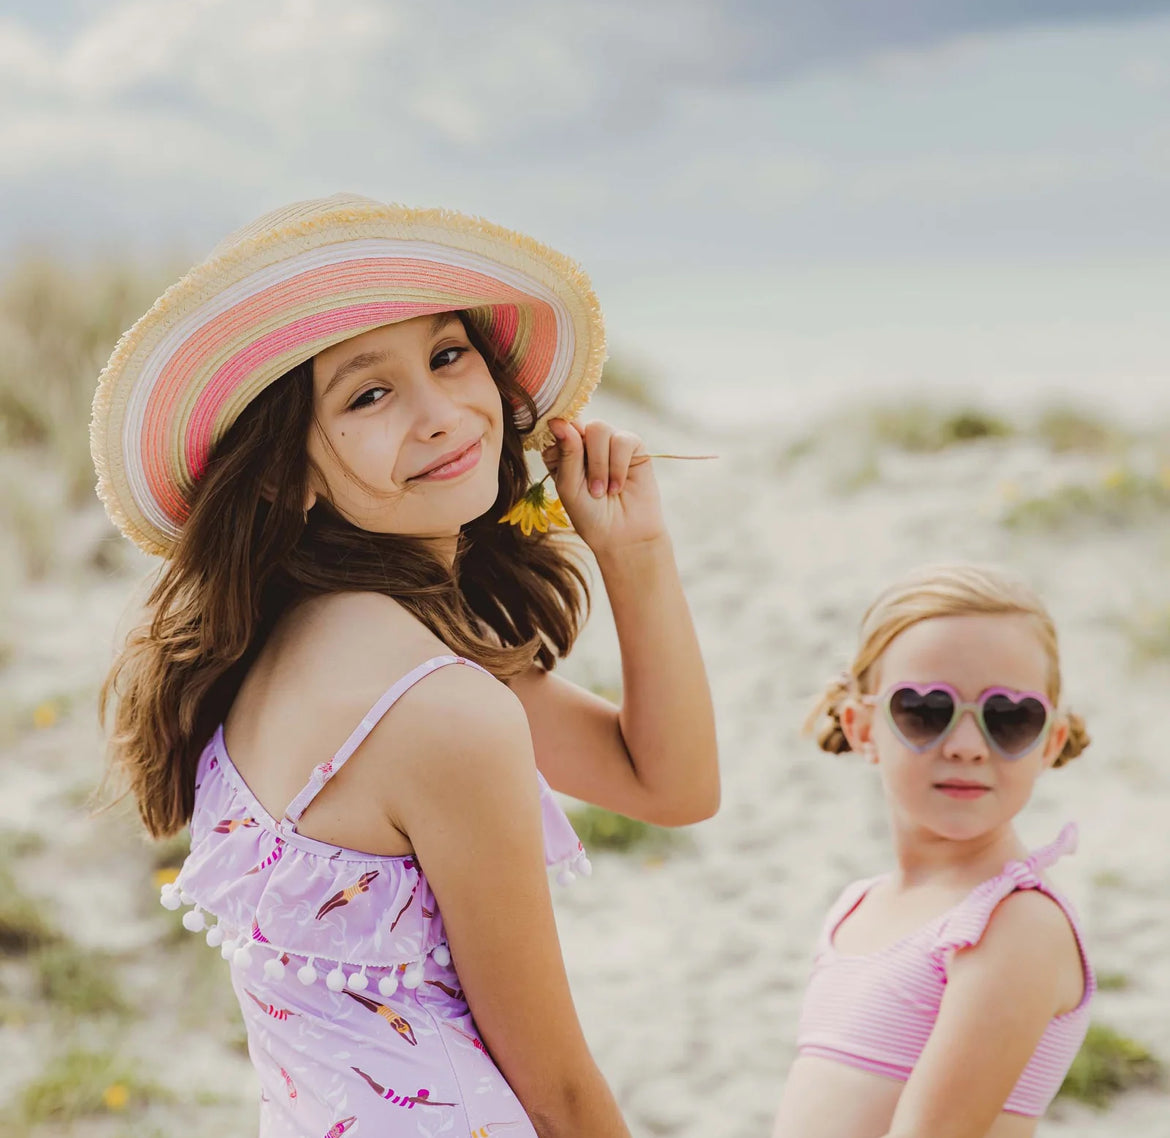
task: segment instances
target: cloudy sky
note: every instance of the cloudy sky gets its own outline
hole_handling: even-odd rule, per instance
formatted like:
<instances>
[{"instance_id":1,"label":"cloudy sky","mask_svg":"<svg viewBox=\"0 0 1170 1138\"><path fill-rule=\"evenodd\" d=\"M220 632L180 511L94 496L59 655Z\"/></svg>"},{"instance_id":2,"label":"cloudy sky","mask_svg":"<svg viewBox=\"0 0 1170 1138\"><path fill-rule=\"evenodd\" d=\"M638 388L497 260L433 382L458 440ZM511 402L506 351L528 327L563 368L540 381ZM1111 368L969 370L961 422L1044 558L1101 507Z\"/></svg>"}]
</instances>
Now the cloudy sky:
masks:
<instances>
[{"instance_id":1,"label":"cloudy sky","mask_svg":"<svg viewBox=\"0 0 1170 1138\"><path fill-rule=\"evenodd\" d=\"M1170 209L1170 0L637 0L615 3L570 0L6 0L0 20L0 251L44 244L79 257L126 248L148 257L165 248L200 254L229 229L279 202L345 188L412 204L453 205L523 229L575 255L595 275L616 341L680 384L751 381L755 367L786 382L924 380L945 369L951 383L1087 375L1170 381Z\"/></svg>"}]
</instances>

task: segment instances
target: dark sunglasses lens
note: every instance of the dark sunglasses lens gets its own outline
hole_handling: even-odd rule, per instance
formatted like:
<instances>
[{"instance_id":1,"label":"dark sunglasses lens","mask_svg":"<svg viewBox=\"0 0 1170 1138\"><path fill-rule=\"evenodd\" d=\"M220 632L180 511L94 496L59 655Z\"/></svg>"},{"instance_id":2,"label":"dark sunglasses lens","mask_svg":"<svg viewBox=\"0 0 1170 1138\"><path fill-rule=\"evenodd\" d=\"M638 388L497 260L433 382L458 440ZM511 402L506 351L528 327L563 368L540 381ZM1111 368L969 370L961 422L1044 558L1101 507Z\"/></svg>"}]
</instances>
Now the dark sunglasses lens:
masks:
<instances>
[{"instance_id":1,"label":"dark sunglasses lens","mask_svg":"<svg viewBox=\"0 0 1170 1138\"><path fill-rule=\"evenodd\" d=\"M1031 697L1014 700L1003 693L989 696L983 707L983 716L990 739L1007 755L1020 755L1034 745L1044 729L1047 717L1047 711L1042 703Z\"/></svg>"},{"instance_id":2,"label":"dark sunglasses lens","mask_svg":"<svg viewBox=\"0 0 1170 1138\"><path fill-rule=\"evenodd\" d=\"M954 713L954 701L947 691L937 690L921 693L911 688L899 688L892 693L889 704L890 714L894 724L905 741L915 747L925 747L937 740L948 728Z\"/></svg>"}]
</instances>

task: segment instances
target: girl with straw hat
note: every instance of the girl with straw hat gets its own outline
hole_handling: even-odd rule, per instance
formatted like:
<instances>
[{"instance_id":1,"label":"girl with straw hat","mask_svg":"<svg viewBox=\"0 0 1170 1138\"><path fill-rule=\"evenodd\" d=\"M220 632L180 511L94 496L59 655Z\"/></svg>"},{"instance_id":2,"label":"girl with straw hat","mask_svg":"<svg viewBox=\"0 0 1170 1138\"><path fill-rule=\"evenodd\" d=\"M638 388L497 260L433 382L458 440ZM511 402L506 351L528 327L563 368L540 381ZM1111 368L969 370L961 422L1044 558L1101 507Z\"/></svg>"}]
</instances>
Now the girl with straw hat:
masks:
<instances>
[{"instance_id":1,"label":"girl with straw hat","mask_svg":"<svg viewBox=\"0 0 1170 1138\"><path fill-rule=\"evenodd\" d=\"M116 524L141 548L166 558L148 601L148 618L121 649L103 695L114 706L111 751L155 837L190 826L191 854L161 900L229 960L260 1085L262 1136L493 1134L611 1138L628 1132L580 1033L557 942L545 866L566 882L590 864L548 787L660 825L686 824L711 815L719 796L712 712L703 666L664 525L652 467L635 435L575 419L599 377L605 352L600 311L586 278L572 262L531 240L472 218L340 196L279 209L232 236L169 290L117 345L95 394L92 440L99 492ZM609 596L621 647L624 693L620 709L555 676L552 668L573 644L589 596L581 570L548 528L549 504L528 481L525 448L540 448L571 524L594 553Z\"/></svg>"}]
</instances>

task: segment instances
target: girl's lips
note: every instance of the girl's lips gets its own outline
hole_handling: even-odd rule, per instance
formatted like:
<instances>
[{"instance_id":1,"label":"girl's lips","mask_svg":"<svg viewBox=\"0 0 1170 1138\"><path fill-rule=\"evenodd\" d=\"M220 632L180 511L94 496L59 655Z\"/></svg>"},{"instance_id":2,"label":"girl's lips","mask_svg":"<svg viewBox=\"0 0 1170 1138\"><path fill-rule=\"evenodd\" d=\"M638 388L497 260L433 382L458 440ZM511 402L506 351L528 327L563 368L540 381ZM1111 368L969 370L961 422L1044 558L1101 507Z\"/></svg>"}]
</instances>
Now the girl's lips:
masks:
<instances>
[{"instance_id":1,"label":"girl's lips","mask_svg":"<svg viewBox=\"0 0 1170 1138\"><path fill-rule=\"evenodd\" d=\"M477 441L450 460L410 479L410 481L420 481L447 480L458 476L475 467L478 463L482 454L482 439Z\"/></svg>"},{"instance_id":2,"label":"girl's lips","mask_svg":"<svg viewBox=\"0 0 1170 1138\"><path fill-rule=\"evenodd\" d=\"M936 785L936 789L951 797L962 799L973 799L990 792L990 787L976 784L961 784L945 783Z\"/></svg>"}]
</instances>

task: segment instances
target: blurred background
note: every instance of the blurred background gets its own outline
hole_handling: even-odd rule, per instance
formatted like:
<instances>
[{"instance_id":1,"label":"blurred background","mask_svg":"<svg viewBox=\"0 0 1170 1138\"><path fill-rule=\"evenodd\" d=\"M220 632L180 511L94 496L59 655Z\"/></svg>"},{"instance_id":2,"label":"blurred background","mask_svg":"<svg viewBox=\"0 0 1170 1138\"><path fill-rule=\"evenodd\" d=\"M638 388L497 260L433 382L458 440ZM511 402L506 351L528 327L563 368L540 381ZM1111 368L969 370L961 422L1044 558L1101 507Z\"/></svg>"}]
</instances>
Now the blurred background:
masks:
<instances>
[{"instance_id":1,"label":"blurred background","mask_svg":"<svg viewBox=\"0 0 1170 1138\"><path fill-rule=\"evenodd\" d=\"M1170 1106L1161 1060L1170 1059L1170 852L1164 710L1170 688L1170 0L1000 0L605 3L351 0L6 0L0 20L0 1126L20 1134L150 1137L251 1131L255 1094L222 961L153 902L184 845L148 846L127 805L94 816L89 799L104 770L95 692L153 566L115 535L93 497L87 430L94 381L115 340L169 282L230 230L281 202L347 189L413 205L449 205L525 231L577 258L592 276L606 312L613 353L596 412L634 425L656 449L719 451L719 463L660 465L680 561L712 673L726 773L726 804L719 818L684 835L663 835L585 810L575 815L600 872L557 900L567 958L589 1038L638 1135L762 1135L783 1085L812 938L825 907L849 878L878 872L888 859L881 797L866 771L815 752L797 729L820 678L843 666L863 607L894 571L943 556L995 560L1024 572L1050 601L1065 638L1067 684L1097 741L1083 760L1045 780L1020 827L1038 845L1071 816L1081 821L1082 851L1057 871L1083 909L1104 983L1091 1042L1041 1135L1164 1137ZM617 696L620 671L604 601L565 671L597 690Z\"/></svg>"}]
</instances>

